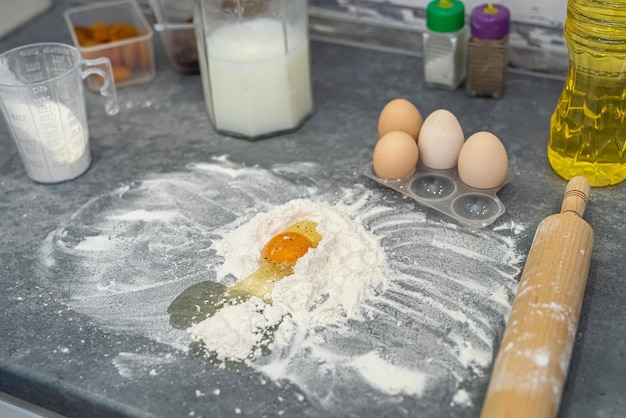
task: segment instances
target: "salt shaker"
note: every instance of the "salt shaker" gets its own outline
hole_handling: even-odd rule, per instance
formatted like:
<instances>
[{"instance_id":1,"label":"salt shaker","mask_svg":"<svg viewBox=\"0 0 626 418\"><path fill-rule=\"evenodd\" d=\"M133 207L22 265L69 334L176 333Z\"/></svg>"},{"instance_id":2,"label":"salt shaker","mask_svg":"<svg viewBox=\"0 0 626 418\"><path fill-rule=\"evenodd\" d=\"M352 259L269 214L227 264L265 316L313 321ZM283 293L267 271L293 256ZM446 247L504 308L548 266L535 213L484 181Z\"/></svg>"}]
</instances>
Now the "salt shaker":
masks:
<instances>
[{"instance_id":1,"label":"salt shaker","mask_svg":"<svg viewBox=\"0 0 626 418\"><path fill-rule=\"evenodd\" d=\"M426 12L426 23L427 29L423 34L423 48L424 82L426 86L430 87L454 90L461 84L466 77L468 30L465 24L464 7L463 3L457 0L433 0L428 4Z\"/></svg>"},{"instance_id":2,"label":"salt shaker","mask_svg":"<svg viewBox=\"0 0 626 418\"><path fill-rule=\"evenodd\" d=\"M473 8L470 18L471 35L468 44L468 65L466 87L466 93L470 96L479 96L495 98L500 98L503 90L507 66L508 37L510 24L510 12L506 7L500 4L486 3Z\"/></svg>"}]
</instances>

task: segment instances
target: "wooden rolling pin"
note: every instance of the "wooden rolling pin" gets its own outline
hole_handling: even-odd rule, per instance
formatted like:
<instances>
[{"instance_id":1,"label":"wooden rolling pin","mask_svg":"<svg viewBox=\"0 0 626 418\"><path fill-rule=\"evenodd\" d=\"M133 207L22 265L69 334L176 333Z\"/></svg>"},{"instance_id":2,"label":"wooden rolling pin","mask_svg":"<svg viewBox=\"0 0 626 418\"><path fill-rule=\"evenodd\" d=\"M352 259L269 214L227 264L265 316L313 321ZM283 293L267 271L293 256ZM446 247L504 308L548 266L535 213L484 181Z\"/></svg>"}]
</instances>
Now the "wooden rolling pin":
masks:
<instances>
[{"instance_id":1,"label":"wooden rolling pin","mask_svg":"<svg viewBox=\"0 0 626 418\"><path fill-rule=\"evenodd\" d=\"M482 411L481 418L541 418L556 417L568 369L589 269L593 243L593 229L582 218L590 190L589 182L583 177L573 177L566 188L560 213L545 218L539 225L532 243L495 363Z\"/></svg>"}]
</instances>

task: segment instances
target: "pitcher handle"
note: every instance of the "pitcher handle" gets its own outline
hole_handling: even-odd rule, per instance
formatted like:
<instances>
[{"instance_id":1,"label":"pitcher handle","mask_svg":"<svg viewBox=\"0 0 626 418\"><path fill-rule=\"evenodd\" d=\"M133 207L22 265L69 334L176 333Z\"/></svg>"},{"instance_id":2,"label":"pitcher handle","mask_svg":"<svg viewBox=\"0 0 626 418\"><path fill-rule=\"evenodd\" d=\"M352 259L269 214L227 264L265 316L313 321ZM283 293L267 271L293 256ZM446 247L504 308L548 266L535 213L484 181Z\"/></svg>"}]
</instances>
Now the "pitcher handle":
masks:
<instances>
[{"instance_id":1,"label":"pitcher handle","mask_svg":"<svg viewBox=\"0 0 626 418\"><path fill-rule=\"evenodd\" d=\"M148 0L155 19L155 27L158 30L164 30L163 23L165 22L165 18L163 5L161 0Z\"/></svg>"},{"instance_id":2,"label":"pitcher handle","mask_svg":"<svg viewBox=\"0 0 626 418\"><path fill-rule=\"evenodd\" d=\"M83 80L89 76L94 74L99 76L103 79L103 83L99 90L100 95L106 99L105 104L105 111L111 116L116 115L119 111L119 106L117 98L116 88L111 63L109 59L105 57L100 57L95 59L83 59L82 62L84 70L81 75Z\"/></svg>"}]
</instances>

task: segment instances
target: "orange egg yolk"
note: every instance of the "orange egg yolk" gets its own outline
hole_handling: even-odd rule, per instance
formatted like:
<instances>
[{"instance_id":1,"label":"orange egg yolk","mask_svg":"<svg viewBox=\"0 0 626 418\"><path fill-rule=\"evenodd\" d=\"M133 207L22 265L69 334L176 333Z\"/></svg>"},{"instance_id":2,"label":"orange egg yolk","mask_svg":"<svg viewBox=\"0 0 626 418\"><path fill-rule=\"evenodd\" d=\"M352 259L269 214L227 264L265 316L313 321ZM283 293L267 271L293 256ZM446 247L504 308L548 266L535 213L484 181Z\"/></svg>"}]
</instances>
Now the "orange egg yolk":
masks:
<instances>
[{"instance_id":1,"label":"orange egg yolk","mask_svg":"<svg viewBox=\"0 0 626 418\"><path fill-rule=\"evenodd\" d=\"M261 252L261 263L284 264L295 265L298 259L302 257L310 248L314 248L318 245L303 235L295 232L282 232L271 238L264 247Z\"/></svg>"}]
</instances>

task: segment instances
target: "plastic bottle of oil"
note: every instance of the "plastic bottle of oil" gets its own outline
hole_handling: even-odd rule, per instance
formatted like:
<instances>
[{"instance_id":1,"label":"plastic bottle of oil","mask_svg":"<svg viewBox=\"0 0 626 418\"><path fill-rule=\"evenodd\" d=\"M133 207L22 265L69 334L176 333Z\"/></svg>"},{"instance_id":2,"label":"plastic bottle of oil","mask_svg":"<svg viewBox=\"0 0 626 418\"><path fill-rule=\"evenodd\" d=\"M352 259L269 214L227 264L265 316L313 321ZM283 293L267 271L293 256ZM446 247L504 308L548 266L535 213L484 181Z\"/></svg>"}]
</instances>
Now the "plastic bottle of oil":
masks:
<instances>
[{"instance_id":1,"label":"plastic bottle of oil","mask_svg":"<svg viewBox=\"0 0 626 418\"><path fill-rule=\"evenodd\" d=\"M576 175L586 176L592 186L606 186L616 184L626 179L626 0L568 0L567 15L564 32L569 54L569 73L564 88L551 119L551 128L548 149L548 158L554 170L561 176L568 179Z\"/></svg>"}]
</instances>

